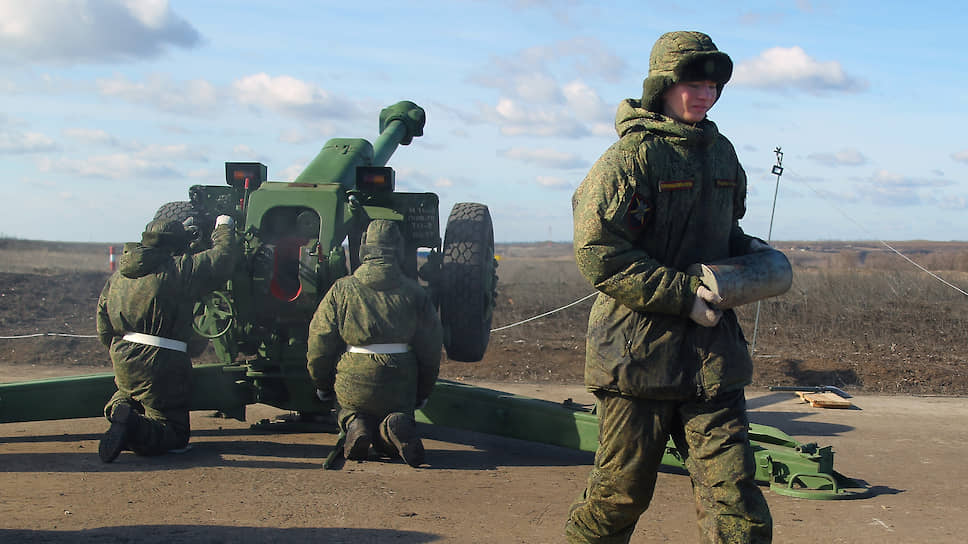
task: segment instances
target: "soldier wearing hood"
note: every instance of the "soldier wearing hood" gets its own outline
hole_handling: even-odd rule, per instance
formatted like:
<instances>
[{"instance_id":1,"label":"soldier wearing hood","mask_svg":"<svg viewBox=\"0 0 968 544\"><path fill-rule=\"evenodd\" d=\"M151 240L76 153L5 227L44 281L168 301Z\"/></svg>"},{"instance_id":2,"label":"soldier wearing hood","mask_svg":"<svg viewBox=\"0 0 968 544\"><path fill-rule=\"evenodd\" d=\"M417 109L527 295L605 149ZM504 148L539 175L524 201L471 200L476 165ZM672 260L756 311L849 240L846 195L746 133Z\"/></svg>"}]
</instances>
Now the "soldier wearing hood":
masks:
<instances>
[{"instance_id":1,"label":"soldier wearing hood","mask_svg":"<svg viewBox=\"0 0 968 544\"><path fill-rule=\"evenodd\" d=\"M749 443L744 387L752 381L752 360L734 311L714 309L721 299L685 271L691 264L714 261L768 248L763 241L745 234L738 224L745 212L746 176L729 141L706 116L732 74L732 61L700 32L673 32L662 35L654 45L641 99L625 99L619 106L615 122L619 138L598 160L573 195L575 257L581 273L600 293L590 312L586 348L585 384L596 396L600 427L599 446L585 491L572 507L565 530L569 543L628 542L642 513L648 508L665 447L670 435L692 478L701 542L771 542L772 522L766 501L756 484L753 452Z\"/></svg>"},{"instance_id":2,"label":"soldier wearing hood","mask_svg":"<svg viewBox=\"0 0 968 544\"><path fill-rule=\"evenodd\" d=\"M424 462L424 448L418 435L413 415L427 400L437 379L442 346L442 327L430 294L414 280L405 275L401 267L403 256L403 240L395 223L387 220L372 220L363 236L360 251L361 264L352 275L338 279L323 297L310 324L308 346L307 365L321 401L327 402L334 392L339 408L337 416L340 428L345 434L344 456L349 460L367 460L371 444L378 452L391 456L399 456L411 466L418 467Z\"/></svg>"},{"instance_id":3,"label":"soldier wearing hood","mask_svg":"<svg viewBox=\"0 0 968 544\"><path fill-rule=\"evenodd\" d=\"M218 216L212 237L213 248L193 254L183 254L192 240L180 221L154 220L147 225L140 243L125 243L118 270L107 281L99 297L96 313L96 328L101 342L109 348L118 390L105 406L105 414L111 425L99 444L99 457L106 463L114 461L122 450L130 450L139 455L154 455L187 449L190 435L191 361L187 347L193 335L193 311L195 302L203 295L218 288L231 276L237 256L233 223L230 216Z\"/></svg>"}]
</instances>

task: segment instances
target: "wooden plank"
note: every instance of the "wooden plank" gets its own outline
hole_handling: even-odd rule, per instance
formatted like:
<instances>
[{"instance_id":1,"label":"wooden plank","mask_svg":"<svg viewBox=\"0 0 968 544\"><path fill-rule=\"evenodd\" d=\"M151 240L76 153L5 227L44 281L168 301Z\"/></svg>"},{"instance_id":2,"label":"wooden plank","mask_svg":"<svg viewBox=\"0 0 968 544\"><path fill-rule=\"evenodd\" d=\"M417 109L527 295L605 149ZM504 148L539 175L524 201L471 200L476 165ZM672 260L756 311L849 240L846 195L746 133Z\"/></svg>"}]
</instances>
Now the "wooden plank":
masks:
<instances>
[{"instance_id":1,"label":"wooden plank","mask_svg":"<svg viewBox=\"0 0 968 544\"><path fill-rule=\"evenodd\" d=\"M810 403L812 407L829 408L848 408L852 406L851 402L834 393L833 392L797 392L797 395L806 402Z\"/></svg>"}]
</instances>

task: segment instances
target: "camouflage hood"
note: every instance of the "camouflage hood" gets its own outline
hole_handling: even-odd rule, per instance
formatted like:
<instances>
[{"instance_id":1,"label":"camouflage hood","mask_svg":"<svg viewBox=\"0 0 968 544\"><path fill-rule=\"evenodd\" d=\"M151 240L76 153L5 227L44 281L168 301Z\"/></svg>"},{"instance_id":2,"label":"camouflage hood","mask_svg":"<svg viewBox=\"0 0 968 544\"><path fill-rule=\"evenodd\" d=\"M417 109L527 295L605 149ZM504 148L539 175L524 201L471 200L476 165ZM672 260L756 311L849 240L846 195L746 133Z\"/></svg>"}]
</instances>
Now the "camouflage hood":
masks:
<instances>
[{"instance_id":1,"label":"camouflage hood","mask_svg":"<svg viewBox=\"0 0 968 544\"><path fill-rule=\"evenodd\" d=\"M400 266L403 259L403 239L395 222L377 219L370 222L361 240L360 256L362 263L354 274L364 284L377 289L383 289L396 286L402 272Z\"/></svg>"},{"instance_id":2,"label":"camouflage hood","mask_svg":"<svg viewBox=\"0 0 968 544\"><path fill-rule=\"evenodd\" d=\"M677 83L685 81L713 81L717 83L717 97L721 96L723 88L731 77L733 65L729 55L719 51L708 35L693 31L678 31L664 34L656 41L651 51L648 76L643 82L643 94L641 100L644 108L654 112L663 112L663 94L668 88Z\"/></svg>"},{"instance_id":3,"label":"camouflage hood","mask_svg":"<svg viewBox=\"0 0 968 544\"><path fill-rule=\"evenodd\" d=\"M719 134L716 124L706 119L694 125L678 122L670 118L642 107L640 100L626 99L620 103L616 114L615 127L620 138L630 133L639 131L650 132L660 137L678 142L689 147L706 147L715 141Z\"/></svg>"},{"instance_id":4,"label":"camouflage hood","mask_svg":"<svg viewBox=\"0 0 968 544\"><path fill-rule=\"evenodd\" d=\"M119 270L122 275L129 278L139 278L155 272L172 259L171 251L155 247L146 246L135 242L125 244L119 262Z\"/></svg>"}]
</instances>

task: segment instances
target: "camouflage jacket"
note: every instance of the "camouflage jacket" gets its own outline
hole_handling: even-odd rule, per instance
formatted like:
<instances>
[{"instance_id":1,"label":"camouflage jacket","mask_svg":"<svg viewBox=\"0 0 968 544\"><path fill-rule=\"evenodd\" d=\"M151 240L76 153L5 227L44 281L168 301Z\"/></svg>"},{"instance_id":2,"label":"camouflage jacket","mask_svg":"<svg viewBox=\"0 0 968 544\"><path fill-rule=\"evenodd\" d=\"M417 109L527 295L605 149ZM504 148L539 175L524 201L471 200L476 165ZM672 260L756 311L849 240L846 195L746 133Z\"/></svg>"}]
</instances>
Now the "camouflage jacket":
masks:
<instances>
[{"instance_id":1,"label":"camouflage jacket","mask_svg":"<svg viewBox=\"0 0 968 544\"><path fill-rule=\"evenodd\" d=\"M354 383L367 384L369 388L382 389L387 395L408 388L413 403L428 398L438 377L442 345L442 326L429 293L414 280L404 275L397 265L380 257L367 257L352 275L338 279L323 297L310 324L307 359L307 366L317 388L324 391L334 390L335 371ZM384 343L402 343L411 346L408 353L374 355L346 352L348 345L359 346ZM399 383L402 375L406 380L416 383Z\"/></svg>"},{"instance_id":2,"label":"camouflage jacket","mask_svg":"<svg viewBox=\"0 0 968 544\"><path fill-rule=\"evenodd\" d=\"M586 349L585 383L590 390L610 390L642 398L674 399L697 395L712 397L721 392L743 387L751 381L752 363L734 312L727 310L717 326L705 329L688 318L700 280L684 272L689 265L748 253L751 238L743 233L737 221L745 214L746 178L730 142L719 133L715 124L705 119L694 127L643 109L638 100L628 99L617 109L616 126L620 139L599 158L573 196L575 257L581 273L600 293L590 313Z\"/></svg>"},{"instance_id":3,"label":"camouflage jacket","mask_svg":"<svg viewBox=\"0 0 968 544\"><path fill-rule=\"evenodd\" d=\"M169 251L134 243L125 244L119 263L119 269L107 281L99 297L96 314L97 333L102 343L110 347L113 357L120 345L129 344L120 338L130 331L188 342L194 333L192 327L194 303L203 295L219 287L230 277L235 265L237 251L234 230L224 225L215 229L212 248L195 254L172 256Z\"/></svg>"}]
</instances>

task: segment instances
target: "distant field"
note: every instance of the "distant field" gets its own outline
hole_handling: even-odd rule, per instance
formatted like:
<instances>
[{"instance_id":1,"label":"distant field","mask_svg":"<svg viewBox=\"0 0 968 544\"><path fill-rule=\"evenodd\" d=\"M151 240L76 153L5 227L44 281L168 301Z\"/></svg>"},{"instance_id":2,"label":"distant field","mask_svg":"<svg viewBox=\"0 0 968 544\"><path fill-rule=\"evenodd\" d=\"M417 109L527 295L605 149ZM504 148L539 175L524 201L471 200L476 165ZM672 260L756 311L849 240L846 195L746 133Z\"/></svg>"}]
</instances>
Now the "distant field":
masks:
<instances>
[{"instance_id":1,"label":"distant field","mask_svg":"<svg viewBox=\"0 0 968 544\"><path fill-rule=\"evenodd\" d=\"M0 272L25 273L42 273L79 271L92 272L109 270L109 258L110 244L35 241L6 238L0 238ZM115 251L120 254L122 244L116 244Z\"/></svg>"},{"instance_id":2,"label":"distant field","mask_svg":"<svg viewBox=\"0 0 968 544\"><path fill-rule=\"evenodd\" d=\"M968 297L921 271L880 244L865 242L774 242L794 264L794 281L789 293L762 302L756 336L754 385L830 385L869 392L968 395ZM53 332L93 334L93 308L108 273L108 246L104 244L44 242L0 238L0 336ZM443 361L443 377L526 382L582 383L586 325L590 298L567 309L493 333L484 361L472 364ZM499 284L493 327L505 327L560 308L594 292L575 267L570 243L516 243L497 245ZM0 342L0 362L16 364L108 364L106 351L93 339L39 338ZM968 291L968 242L890 242L892 246L954 286ZM753 340L756 304L736 309L748 340Z\"/></svg>"}]
</instances>

